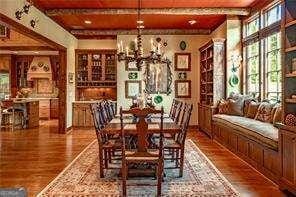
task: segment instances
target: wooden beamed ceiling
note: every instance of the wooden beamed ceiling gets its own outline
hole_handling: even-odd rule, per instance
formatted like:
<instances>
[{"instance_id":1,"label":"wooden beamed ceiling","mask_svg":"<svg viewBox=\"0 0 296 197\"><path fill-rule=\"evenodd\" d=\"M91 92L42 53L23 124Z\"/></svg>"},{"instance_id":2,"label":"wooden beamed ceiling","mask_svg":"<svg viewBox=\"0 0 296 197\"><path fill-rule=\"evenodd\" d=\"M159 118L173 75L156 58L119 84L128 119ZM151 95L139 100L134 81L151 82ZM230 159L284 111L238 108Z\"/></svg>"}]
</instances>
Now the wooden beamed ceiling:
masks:
<instances>
[{"instance_id":1,"label":"wooden beamed ceiling","mask_svg":"<svg viewBox=\"0 0 296 197\"><path fill-rule=\"evenodd\" d=\"M142 0L142 6L141 13L145 28L142 34L209 34L216 28L225 21L227 15L249 16L250 8L261 0L182 0ZM138 0L73 0L31 0L34 6L42 11L78 38L84 38L105 37L103 36L113 37L119 34L136 34L137 18L137 12ZM189 24L190 19L197 22L194 24ZM85 22L90 21L90 23Z\"/></svg>"}]
</instances>

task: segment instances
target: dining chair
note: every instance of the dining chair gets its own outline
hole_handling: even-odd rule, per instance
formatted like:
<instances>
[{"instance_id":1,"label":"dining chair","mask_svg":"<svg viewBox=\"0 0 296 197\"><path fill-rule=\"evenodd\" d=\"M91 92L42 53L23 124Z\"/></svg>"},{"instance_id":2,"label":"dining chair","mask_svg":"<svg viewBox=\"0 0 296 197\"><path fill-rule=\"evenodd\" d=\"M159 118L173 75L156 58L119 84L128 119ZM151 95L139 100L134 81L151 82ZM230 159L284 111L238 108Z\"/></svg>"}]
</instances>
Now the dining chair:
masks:
<instances>
[{"instance_id":1,"label":"dining chair","mask_svg":"<svg viewBox=\"0 0 296 197\"><path fill-rule=\"evenodd\" d=\"M140 164L144 163L148 165L152 165L155 166L156 172L155 172L157 179L157 196L161 196L161 190L163 175L163 115L164 112L162 107L160 111L152 108L146 108L142 109L138 108L133 108L129 110L122 110L122 106L120 109L120 114L122 137L122 193L125 197L127 193L127 186L128 168L130 164ZM157 148L153 149L149 149L148 134L149 125L146 120L149 114L160 114L160 124L156 124L159 126L160 139L159 137L159 143L157 144ZM126 143L125 136L129 133L126 133L127 127L132 125L135 126L137 139L137 147L134 149L126 149L127 145ZM124 125L123 120L123 114L131 114L137 117L139 121L135 124L128 124Z\"/></svg>"},{"instance_id":2,"label":"dining chair","mask_svg":"<svg viewBox=\"0 0 296 197\"><path fill-rule=\"evenodd\" d=\"M184 161L184 157L185 141L191 116L192 112L193 106L192 104L187 104L185 103L181 120L180 122L181 132L176 135L175 138L165 138L164 143L164 150L169 152L172 157L170 158L165 158L175 162L175 167L171 167L168 169L175 168L179 168L179 176L182 177L183 175Z\"/></svg>"},{"instance_id":3,"label":"dining chair","mask_svg":"<svg viewBox=\"0 0 296 197\"><path fill-rule=\"evenodd\" d=\"M180 114L182 108L183 102L175 99L173 99L173 102L171 108L170 113L169 115L172 120L176 123L178 123Z\"/></svg>"},{"instance_id":4,"label":"dining chair","mask_svg":"<svg viewBox=\"0 0 296 197\"><path fill-rule=\"evenodd\" d=\"M112 157L114 152L118 150L119 151L121 151L121 147L122 145L121 140L113 139L109 139L107 135L103 132L104 125L101 124L101 115L102 113L100 112L101 108L99 103L94 103L89 107L91 107L91 111L93 118L94 125L98 142L99 148L98 153L99 151L99 172L100 178L104 178L104 169L108 169L108 164L113 160Z\"/></svg>"}]
</instances>

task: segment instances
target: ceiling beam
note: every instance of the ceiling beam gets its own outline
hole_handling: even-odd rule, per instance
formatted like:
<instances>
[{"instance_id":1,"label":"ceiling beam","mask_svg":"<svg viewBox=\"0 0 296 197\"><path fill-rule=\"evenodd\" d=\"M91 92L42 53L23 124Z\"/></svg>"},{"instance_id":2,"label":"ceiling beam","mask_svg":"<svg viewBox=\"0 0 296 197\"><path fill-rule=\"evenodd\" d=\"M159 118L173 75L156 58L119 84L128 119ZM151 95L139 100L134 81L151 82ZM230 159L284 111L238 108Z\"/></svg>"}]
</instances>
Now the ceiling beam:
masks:
<instances>
[{"instance_id":1,"label":"ceiling beam","mask_svg":"<svg viewBox=\"0 0 296 197\"><path fill-rule=\"evenodd\" d=\"M211 29L143 29L141 33L143 35L207 35L211 33ZM135 29L119 29L113 30L109 29L111 30L72 30L69 32L76 36L101 36L129 35L137 35L138 31Z\"/></svg>"},{"instance_id":2,"label":"ceiling beam","mask_svg":"<svg viewBox=\"0 0 296 197\"><path fill-rule=\"evenodd\" d=\"M250 14L250 9L246 8L226 8L220 7L222 8L145 8L141 9L141 14L165 15L218 15L216 14L223 15L235 15L246 16ZM137 14L138 10L136 8L132 8L130 9L53 9L47 10L45 11L46 15L50 16L67 15L78 15L76 14L85 15L108 15L133 14Z\"/></svg>"}]
</instances>

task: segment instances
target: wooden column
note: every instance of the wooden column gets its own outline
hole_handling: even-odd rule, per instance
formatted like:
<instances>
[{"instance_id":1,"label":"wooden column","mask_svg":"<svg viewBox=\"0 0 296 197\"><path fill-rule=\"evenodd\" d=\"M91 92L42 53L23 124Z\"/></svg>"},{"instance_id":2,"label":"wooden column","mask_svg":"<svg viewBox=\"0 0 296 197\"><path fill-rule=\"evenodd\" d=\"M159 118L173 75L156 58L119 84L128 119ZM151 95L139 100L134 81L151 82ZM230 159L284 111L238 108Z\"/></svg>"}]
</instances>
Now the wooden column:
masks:
<instances>
[{"instance_id":1,"label":"wooden column","mask_svg":"<svg viewBox=\"0 0 296 197\"><path fill-rule=\"evenodd\" d=\"M66 124L67 104L67 94L66 90L67 78L67 61L66 57L67 53L66 50L60 50L59 53L60 62L59 73L59 78L57 82L58 83L59 91L59 133L66 133L67 128Z\"/></svg>"}]
</instances>

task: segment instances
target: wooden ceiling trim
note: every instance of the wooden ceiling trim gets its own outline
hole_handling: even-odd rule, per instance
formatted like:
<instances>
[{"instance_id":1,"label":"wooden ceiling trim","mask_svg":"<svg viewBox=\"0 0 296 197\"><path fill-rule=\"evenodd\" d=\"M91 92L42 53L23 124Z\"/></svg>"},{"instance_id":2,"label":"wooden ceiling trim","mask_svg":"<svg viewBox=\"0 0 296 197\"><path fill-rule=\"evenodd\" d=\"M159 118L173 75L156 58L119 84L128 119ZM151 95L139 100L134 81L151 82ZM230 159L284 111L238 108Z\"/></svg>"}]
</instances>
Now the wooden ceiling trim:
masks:
<instances>
[{"instance_id":1,"label":"wooden ceiling trim","mask_svg":"<svg viewBox=\"0 0 296 197\"><path fill-rule=\"evenodd\" d=\"M210 8L145 8L141 9L141 14L145 14L166 15L218 15L216 14L223 15L233 15L246 16L250 14L250 9L248 8L212 8L208 7ZM102 15L106 14L110 15L133 14L137 14L138 10L136 9L51 9L45 11L46 15L50 16L69 15L82 15L80 14L87 15Z\"/></svg>"},{"instance_id":2,"label":"wooden ceiling trim","mask_svg":"<svg viewBox=\"0 0 296 197\"><path fill-rule=\"evenodd\" d=\"M209 29L143 29L142 31L142 35L209 35L212 31ZM114 35L112 36L119 35L137 35L137 33L138 33L136 29L119 29L115 30L71 30L71 33L76 36L107 36Z\"/></svg>"}]
</instances>

